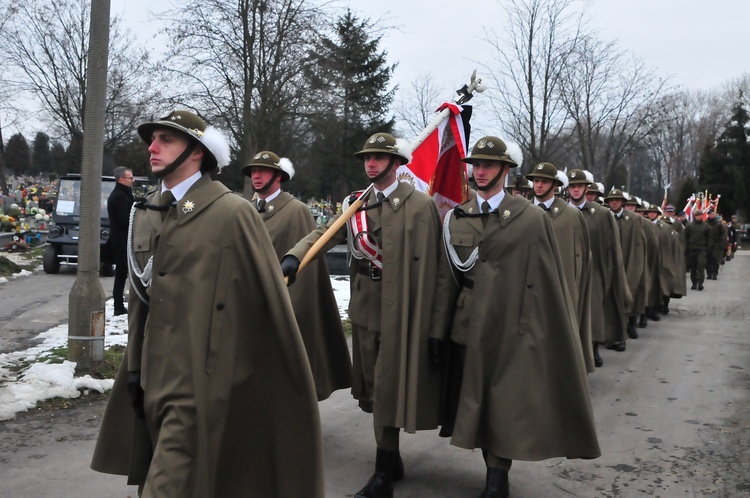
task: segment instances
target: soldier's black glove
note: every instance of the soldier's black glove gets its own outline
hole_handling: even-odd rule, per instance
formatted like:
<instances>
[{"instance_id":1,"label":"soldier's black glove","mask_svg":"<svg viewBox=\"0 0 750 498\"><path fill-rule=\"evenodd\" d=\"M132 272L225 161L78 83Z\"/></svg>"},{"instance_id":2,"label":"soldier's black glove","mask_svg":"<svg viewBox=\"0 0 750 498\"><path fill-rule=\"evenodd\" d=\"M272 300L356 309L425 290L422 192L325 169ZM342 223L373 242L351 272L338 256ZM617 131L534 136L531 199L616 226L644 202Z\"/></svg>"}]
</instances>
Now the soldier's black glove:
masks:
<instances>
[{"instance_id":1,"label":"soldier's black glove","mask_svg":"<svg viewBox=\"0 0 750 498\"><path fill-rule=\"evenodd\" d=\"M300 261L296 257L289 255L285 255L282 259L280 263L282 272L285 277L288 277L288 285L293 284L296 280L296 275L299 269Z\"/></svg>"},{"instance_id":2,"label":"soldier's black glove","mask_svg":"<svg viewBox=\"0 0 750 498\"><path fill-rule=\"evenodd\" d=\"M141 375L140 371L133 371L128 372L127 385L130 403L137 417L141 419L145 419L144 398L144 392L140 385L141 379Z\"/></svg>"},{"instance_id":3,"label":"soldier's black glove","mask_svg":"<svg viewBox=\"0 0 750 498\"><path fill-rule=\"evenodd\" d=\"M444 341L440 339L436 338L429 338L428 343L429 344L430 358L433 365L438 366L442 366L444 362Z\"/></svg>"}]
</instances>

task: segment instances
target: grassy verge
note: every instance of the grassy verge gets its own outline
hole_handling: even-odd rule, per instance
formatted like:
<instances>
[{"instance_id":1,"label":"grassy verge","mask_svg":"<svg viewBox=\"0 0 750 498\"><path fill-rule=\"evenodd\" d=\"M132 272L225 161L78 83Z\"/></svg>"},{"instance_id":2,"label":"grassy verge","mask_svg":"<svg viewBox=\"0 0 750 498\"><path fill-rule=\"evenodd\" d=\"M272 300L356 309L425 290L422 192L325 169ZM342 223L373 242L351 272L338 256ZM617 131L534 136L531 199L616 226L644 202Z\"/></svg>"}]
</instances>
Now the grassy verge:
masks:
<instances>
[{"instance_id":1,"label":"grassy verge","mask_svg":"<svg viewBox=\"0 0 750 498\"><path fill-rule=\"evenodd\" d=\"M12 261L0 253L0 277L9 277L23 270L32 271L41 264L41 259L44 249L44 245L35 247L24 253L15 253L23 259L19 264Z\"/></svg>"}]
</instances>

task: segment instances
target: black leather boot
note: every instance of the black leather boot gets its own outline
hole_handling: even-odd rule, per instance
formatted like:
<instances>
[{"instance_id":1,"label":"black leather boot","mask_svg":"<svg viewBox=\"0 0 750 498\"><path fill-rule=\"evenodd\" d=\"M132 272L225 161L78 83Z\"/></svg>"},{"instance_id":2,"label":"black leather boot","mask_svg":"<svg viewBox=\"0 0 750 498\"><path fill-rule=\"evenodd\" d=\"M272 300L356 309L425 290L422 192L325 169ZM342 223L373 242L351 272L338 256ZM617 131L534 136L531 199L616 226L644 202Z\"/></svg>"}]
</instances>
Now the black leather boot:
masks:
<instances>
[{"instance_id":1,"label":"black leather boot","mask_svg":"<svg viewBox=\"0 0 750 498\"><path fill-rule=\"evenodd\" d=\"M653 306L649 308L649 310L648 319L654 321L660 321L660 317L657 306Z\"/></svg>"},{"instance_id":2,"label":"black leather boot","mask_svg":"<svg viewBox=\"0 0 750 498\"><path fill-rule=\"evenodd\" d=\"M598 344L594 342L593 347L593 352L595 367L602 367L603 365L603 360L602 360L598 351Z\"/></svg>"},{"instance_id":3,"label":"black leather boot","mask_svg":"<svg viewBox=\"0 0 750 498\"><path fill-rule=\"evenodd\" d=\"M669 309L670 297L665 297L664 296L662 305L659 311L662 315L666 315L669 313Z\"/></svg>"},{"instance_id":4,"label":"black leather boot","mask_svg":"<svg viewBox=\"0 0 750 498\"><path fill-rule=\"evenodd\" d=\"M392 476L394 482L401 481L404 477L404 465L400 455L400 451L396 449L396 455L395 459L393 463L392 470L393 475Z\"/></svg>"},{"instance_id":5,"label":"black leather boot","mask_svg":"<svg viewBox=\"0 0 750 498\"><path fill-rule=\"evenodd\" d=\"M640 315L640 318L637 325L640 328L645 328L647 325L647 317L645 313ZM648 311L648 308L645 310Z\"/></svg>"},{"instance_id":6,"label":"black leather boot","mask_svg":"<svg viewBox=\"0 0 750 498\"><path fill-rule=\"evenodd\" d=\"M393 485L396 469L400 460L400 456L399 451L393 451L389 452L378 448L376 456L375 472L366 485L355 495L355 498L393 498ZM401 462L400 478L403 478L403 465Z\"/></svg>"},{"instance_id":7,"label":"black leather boot","mask_svg":"<svg viewBox=\"0 0 750 498\"><path fill-rule=\"evenodd\" d=\"M638 337L638 333L636 327L636 317L634 316L630 316L629 318L628 316L627 334L629 338L633 339L637 339Z\"/></svg>"},{"instance_id":8,"label":"black leather boot","mask_svg":"<svg viewBox=\"0 0 750 498\"><path fill-rule=\"evenodd\" d=\"M486 486L485 489L479 498L509 498L509 486L508 471L496 468L487 468Z\"/></svg>"}]
</instances>

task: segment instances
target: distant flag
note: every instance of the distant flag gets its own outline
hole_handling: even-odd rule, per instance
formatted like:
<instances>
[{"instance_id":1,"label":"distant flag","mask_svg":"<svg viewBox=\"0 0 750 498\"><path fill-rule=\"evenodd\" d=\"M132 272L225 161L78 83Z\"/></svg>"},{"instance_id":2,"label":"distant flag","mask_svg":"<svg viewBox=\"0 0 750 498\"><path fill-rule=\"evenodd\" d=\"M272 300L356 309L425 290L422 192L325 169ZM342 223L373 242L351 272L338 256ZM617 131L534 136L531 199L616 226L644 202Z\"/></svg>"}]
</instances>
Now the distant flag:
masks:
<instances>
[{"instance_id":1,"label":"distant flag","mask_svg":"<svg viewBox=\"0 0 750 498\"><path fill-rule=\"evenodd\" d=\"M693 217L692 213L695 208L696 197L694 193L687 199L687 203L683 209L684 213L685 211L686 216L689 221L693 221Z\"/></svg>"},{"instance_id":2,"label":"distant flag","mask_svg":"<svg viewBox=\"0 0 750 498\"><path fill-rule=\"evenodd\" d=\"M450 110L448 117L439 124L413 152L410 164L400 166L397 172L399 181L410 182L416 189L429 195L435 200L442 216L454 206L468 200L468 187L466 171L466 164L461 161L466 155L470 129L469 121L473 107L445 102L436 111Z\"/></svg>"},{"instance_id":3,"label":"distant flag","mask_svg":"<svg viewBox=\"0 0 750 498\"><path fill-rule=\"evenodd\" d=\"M665 211L668 204L667 192L670 187L669 183L664 189L664 193L663 200L661 207L663 213Z\"/></svg>"}]
</instances>

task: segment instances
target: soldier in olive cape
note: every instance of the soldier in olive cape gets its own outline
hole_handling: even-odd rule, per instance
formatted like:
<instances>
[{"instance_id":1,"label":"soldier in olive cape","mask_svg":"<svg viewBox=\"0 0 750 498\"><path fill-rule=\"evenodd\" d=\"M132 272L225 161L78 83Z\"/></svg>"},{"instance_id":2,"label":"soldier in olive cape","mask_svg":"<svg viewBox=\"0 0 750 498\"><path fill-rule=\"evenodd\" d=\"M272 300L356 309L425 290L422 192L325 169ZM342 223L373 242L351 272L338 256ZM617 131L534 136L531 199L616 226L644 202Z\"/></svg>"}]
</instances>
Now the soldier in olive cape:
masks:
<instances>
[{"instance_id":1,"label":"soldier in olive cape","mask_svg":"<svg viewBox=\"0 0 750 498\"><path fill-rule=\"evenodd\" d=\"M563 181L558 175L558 170L552 163L544 162L537 165L526 176L533 184L535 198L532 202L543 209L550 218L556 236L568 288L575 311L575 318L578 325L581 343L588 372L593 372L595 368L591 333L591 280L592 276L591 253L588 232L585 221L580 210L571 208L563 199L554 196L554 192L557 187L563 185Z\"/></svg>"},{"instance_id":2,"label":"soldier in olive cape","mask_svg":"<svg viewBox=\"0 0 750 498\"><path fill-rule=\"evenodd\" d=\"M724 264L727 243L728 231L723 223L720 215L717 215L713 208L708 208L704 215L707 218L705 222L711 230L711 237L706 266L707 278L713 280L717 280L719 271L720 265Z\"/></svg>"},{"instance_id":3,"label":"soldier in olive cape","mask_svg":"<svg viewBox=\"0 0 750 498\"><path fill-rule=\"evenodd\" d=\"M646 285L645 273L646 261L646 242L643 227L637 219L638 215L623 208L626 198L621 190L613 188L607 195L605 201L615 217L619 228L623 259L628 286L632 298L629 307L625 307L628 318L627 333L628 337L637 338L636 324L637 316L645 307ZM624 340L611 343L607 347L618 351L625 351L626 345Z\"/></svg>"},{"instance_id":4,"label":"soldier in olive cape","mask_svg":"<svg viewBox=\"0 0 750 498\"><path fill-rule=\"evenodd\" d=\"M211 179L209 173L229 163L229 147L222 134L189 111L175 111L161 119L140 125L137 132L149 146L151 170L160 181L158 190L133 205L128 243L131 288L128 315L129 342L107 406L91 467L102 472L127 475L129 484L138 484L140 497L324 497L322 447L318 407L309 363L271 241L255 208L247 201Z\"/></svg>"},{"instance_id":5,"label":"soldier in olive cape","mask_svg":"<svg viewBox=\"0 0 750 498\"><path fill-rule=\"evenodd\" d=\"M662 219L672 230L676 241L674 245L675 275L672 293L669 297L664 298L660 311L661 314L665 315L669 313L669 304L671 298L680 298L687 295L687 290L685 274L686 272L684 226L677 218L675 208L671 205L666 205L665 214Z\"/></svg>"},{"instance_id":6,"label":"soldier in olive cape","mask_svg":"<svg viewBox=\"0 0 750 498\"><path fill-rule=\"evenodd\" d=\"M690 289L702 291L704 287L705 270L708 251L710 245L711 229L703 220L704 215L702 210L698 209L693 212L694 221L688 223L685 229L686 265L690 275L692 285Z\"/></svg>"},{"instance_id":7,"label":"soldier in olive cape","mask_svg":"<svg viewBox=\"0 0 750 498\"><path fill-rule=\"evenodd\" d=\"M396 171L399 165L409 163L411 156L409 144L386 133L377 133L369 138L355 156L363 160L364 168L374 187L364 206L335 234L318 255L347 240L353 257L349 263L351 294L348 313L352 323L353 363L352 394L365 412L372 413L377 447L375 472L365 487L356 494L357 498L390 498L393 494L393 482L404 477L404 469L399 450L399 429L412 432L437 428L441 370L431 364L428 343L440 247L440 216L435 202L409 184L397 182ZM299 242L281 261L282 271L293 283L302 258L328 228L321 227Z\"/></svg>"},{"instance_id":8,"label":"soldier in olive cape","mask_svg":"<svg viewBox=\"0 0 750 498\"><path fill-rule=\"evenodd\" d=\"M327 399L334 390L351 387L351 362L349 350L332 288L325 258L317 258L301 273L294 286L288 287L289 293L308 356L315 382L318 401ZM252 201L260 213L279 259L300 240L317 227L308 207L280 187L294 176L294 167L289 159L280 157L272 151L259 151L241 171L251 179L256 194Z\"/></svg>"},{"instance_id":9,"label":"soldier in olive cape","mask_svg":"<svg viewBox=\"0 0 750 498\"><path fill-rule=\"evenodd\" d=\"M524 199L504 192L502 186L509 169L518 165L507 153L505 143L497 137L489 136L478 140L466 162L472 164L478 196L451 210L444 220L444 251L441 255L435 311L431 335L435 341L450 341L456 345L459 363L463 368L451 444L467 449L482 448L487 468L486 484L481 498L509 497L508 473L513 460L536 461L554 457L595 458L600 455L591 409L586 369L575 314L566 284L557 241L549 219L542 211Z\"/></svg>"},{"instance_id":10,"label":"soldier in olive cape","mask_svg":"<svg viewBox=\"0 0 750 498\"><path fill-rule=\"evenodd\" d=\"M652 296L653 276L653 271L658 269L658 260L654 260L654 254L659 255L655 249L654 244L658 243L652 228L642 213L637 212L642 205L642 200L638 197L623 191L625 198L624 209L633 214L632 221L640 225L642 231L645 239L645 263L642 278L642 292L632 296L636 302L634 318L638 327L644 328L648 323L637 319L643 316L648 312L649 300ZM637 338L637 334L628 336L632 338Z\"/></svg>"},{"instance_id":11,"label":"soldier in olive cape","mask_svg":"<svg viewBox=\"0 0 750 498\"><path fill-rule=\"evenodd\" d=\"M588 186L594 183L593 174L579 169L568 171L570 206L579 209L586 223L592 256L591 326L595 366L600 367L603 363L598 351L598 345L617 342L625 340L627 319L625 310L631 298L627 284L623 261L619 230L613 214L596 202L587 200Z\"/></svg>"},{"instance_id":12,"label":"soldier in olive cape","mask_svg":"<svg viewBox=\"0 0 750 498\"><path fill-rule=\"evenodd\" d=\"M656 228L658 237L660 256L659 279L659 299L652 303L651 312L657 316L664 303L664 299L668 299L673 293L675 278L677 277L676 264L674 256L676 240L669 225L660 219L659 207L654 204L650 204L646 210L646 214L652 225Z\"/></svg>"},{"instance_id":13,"label":"soldier in olive cape","mask_svg":"<svg viewBox=\"0 0 750 498\"><path fill-rule=\"evenodd\" d=\"M631 200L626 201L626 208L631 205L635 204L635 210L640 216L640 220L643 224L647 242L647 263L649 279L648 281L646 305L645 309L641 314L637 327L646 328L648 319L655 321L659 321L658 307L661 305L661 276L660 271L662 254L659 244L658 227L649 221L648 216L649 203L631 195Z\"/></svg>"}]
</instances>

